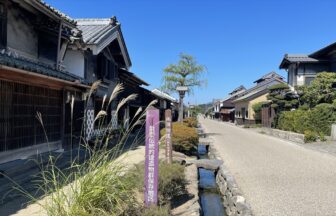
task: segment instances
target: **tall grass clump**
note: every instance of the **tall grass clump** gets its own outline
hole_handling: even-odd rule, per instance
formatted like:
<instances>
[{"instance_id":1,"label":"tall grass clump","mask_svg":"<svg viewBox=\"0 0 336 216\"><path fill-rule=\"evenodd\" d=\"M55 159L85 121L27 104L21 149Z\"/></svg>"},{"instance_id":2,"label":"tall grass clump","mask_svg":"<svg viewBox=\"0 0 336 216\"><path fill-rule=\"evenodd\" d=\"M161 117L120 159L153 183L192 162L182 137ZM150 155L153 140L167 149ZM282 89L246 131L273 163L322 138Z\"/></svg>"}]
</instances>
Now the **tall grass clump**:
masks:
<instances>
[{"instance_id":1,"label":"tall grass clump","mask_svg":"<svg viewBox=\"0 0 336 216\"><path fill-rule=\"evenodd\" d=\"M89 145L85 138L84 130L85 128L86 117L84 116L80 142L80 146L85 152L87 156L85 161L81 163L77 160L79 157L79 149L76 159L70 161L70 166L66 169L59 169L57 165L59 163L58 159L50 155L48 159L47 165L41 166L41 177L35 183L39 191L45 193L45 197L41 202L40 198L36 197L17 185L16 189L30 198L32 202L37 202L49 216L91 216L136 215L136 209L143 204L136 201L134 182L129 175L125 175L128 169L122 161L116 159L123 153L130 134L136 126L143 127L145 114L148 108L154 105L157 101L152 101L146 109L139 108L133 119L129 120L129 129L120 130L119 138L116 144L111 147L111 142L114 132L111 130L104 131L103 135L95 137L93 146ZM125 88L121 85L117 85L108 100L105 95L101 109L93 120L102 128L112 126L112 120L106 124L106 117L108 108L113 100L117 98L119 94ZM121 99L116 109L116 116L125 104L137 98L135 94L131 94L125 98ZM86 113L88 102L100 84L96 81L92 86L86 99L87 103L84 114ZM43 127L43 116L38 114L38 119ZM131 147L137 145L136 138L130 145ZM137 137L142 140L144 135L137 133ZM73 104L71 110L73 113Z\"/></svg>"}]
</instances>

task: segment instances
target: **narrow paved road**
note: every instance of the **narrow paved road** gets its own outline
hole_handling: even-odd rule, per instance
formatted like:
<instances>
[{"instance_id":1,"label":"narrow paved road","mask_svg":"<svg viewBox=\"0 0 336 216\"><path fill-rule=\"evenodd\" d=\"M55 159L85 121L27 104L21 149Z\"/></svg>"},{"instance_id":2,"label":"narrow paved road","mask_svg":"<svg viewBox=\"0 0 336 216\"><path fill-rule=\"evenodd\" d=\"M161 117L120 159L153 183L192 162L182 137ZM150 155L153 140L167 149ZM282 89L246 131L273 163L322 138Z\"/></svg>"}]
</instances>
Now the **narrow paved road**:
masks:
<instances>
[{"instance_id":1,"label":"narrow paved road","mask_svg":"<svg viewBox=\"0 0 336 216\"><path fill-rule=\"evenodd\" d=\"M269 216L294 216L298 215L307 216L313 215L330 216L336 216L336 157L331 155L308 149L298 145L275 138L243 129L232 125L207 119L199 119L207 134L211 134L216 148L223 159L225 164L229 169L236 179L237 183L243 192L253 211L256 216L262 215Z\"/></svg>"}]
</instances>

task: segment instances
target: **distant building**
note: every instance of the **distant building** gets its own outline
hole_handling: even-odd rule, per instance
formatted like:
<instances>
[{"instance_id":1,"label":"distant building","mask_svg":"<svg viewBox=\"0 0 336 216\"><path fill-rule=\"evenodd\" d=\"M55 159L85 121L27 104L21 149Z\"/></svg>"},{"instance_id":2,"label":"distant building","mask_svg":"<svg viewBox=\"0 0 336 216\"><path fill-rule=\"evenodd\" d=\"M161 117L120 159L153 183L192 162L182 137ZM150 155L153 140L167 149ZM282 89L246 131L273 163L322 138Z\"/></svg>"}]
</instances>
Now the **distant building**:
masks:
<instances>
[{"instance_id":1,"label":"distant building","mask_svg":"<svg viewBox=\"0 0 336 216\"><path fill-rule=\"evenodd\" d=\"M313 53L307 55L305 54L286 54L282 60L280 65L280 69L284 69L287 71L288 75L287 81L290 86L294 86L309 85L314 78L316 77L317 73L326 71L327 72L336 72L336 43L334 43L321 49Z\"/></svg>"},{"instance_id":2,"label":"distant building","mask_svg":"<svg viewBox=\"0 0 336 216\"><path fill-rule=\"evenodd\" d=\"M166 109L171 109L172 111L173 121L177 120L178 114L178 100L167 93L164 92L158 89L154 89L151 91L152 93L158 101L157 105L156 106L159 110L160 108L160 119L162 120L166 119L164 117L165 113L164 113Z\"/></svg>"},{"instance_id":3,"label":"distant building","mask_svg":"<svg viewBox=\"0 0 336 216\"><path fill-rule=\"evenodd\" d=\"M220 99L214 99L213 102L213 106L211 114L211 117L214 119L219 119L220 117L220 110L222 103Z\"/></svg>"},{"instance_id":4,"label":"distant building","mask_svg":"<svg viewBox=\"0 0 336 216\"><path fill-rule=\"evenodd\" d=\"M242 95L237 98L232 102L235 106L235 120L238 125L247 124L256 124L255 118L255 114L253 109L253 105L260 102L267 101L267 96L269 92L269 87L277 84L286 83L283 77L274 72L270 72L254 82L257 84L253 87L245 91Z\"/></svg>"},{"instance_id":5,"label":"distant building","mask_svg":"<svg viewBox=\"0 0 336 216\"><path fill-rule=\"evenodd\" d=\"M221 101L220 113L220 117L222 121L230 122L234 122L235 120L235 106L233 102L236 99L242 95L246 92L246 88L243 86L239 86L239 87L235 89L230 93L228 97L222 100Z\"/></svg>"}]
</instances>

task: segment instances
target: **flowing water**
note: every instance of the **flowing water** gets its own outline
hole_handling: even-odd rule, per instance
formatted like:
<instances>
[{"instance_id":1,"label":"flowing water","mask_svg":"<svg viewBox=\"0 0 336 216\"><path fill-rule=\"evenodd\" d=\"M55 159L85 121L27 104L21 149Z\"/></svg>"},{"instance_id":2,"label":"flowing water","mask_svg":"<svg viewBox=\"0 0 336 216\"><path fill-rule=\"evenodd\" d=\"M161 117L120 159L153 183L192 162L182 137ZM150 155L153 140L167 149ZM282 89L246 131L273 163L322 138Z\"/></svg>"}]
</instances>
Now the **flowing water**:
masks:
<instances>
[{"instance_id":1,"label":"flowing water","mask_svg":"<svg viewBox=\"0 0 336 216\"><path fill-rule=\"evenodd\" d=\"M226 215L225 212L224 207L222 203L222 199L217 185L214 171L201 168L199 168L199 192L203 214L205 216L221 216ZM198 151L199 159L208 159L208 154L207 149L205 145L200 144L198 147Z\"/></svg>"}]
</instances>

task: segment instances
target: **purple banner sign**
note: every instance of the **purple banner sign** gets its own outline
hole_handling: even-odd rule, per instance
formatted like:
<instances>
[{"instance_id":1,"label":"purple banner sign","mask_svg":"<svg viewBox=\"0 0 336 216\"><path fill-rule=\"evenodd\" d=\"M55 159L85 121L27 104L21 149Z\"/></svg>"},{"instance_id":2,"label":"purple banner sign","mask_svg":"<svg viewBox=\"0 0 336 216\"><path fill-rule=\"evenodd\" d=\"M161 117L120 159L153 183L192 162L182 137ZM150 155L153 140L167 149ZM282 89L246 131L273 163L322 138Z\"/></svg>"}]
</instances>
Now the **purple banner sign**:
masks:
<instances>
[{"instance_id":1,"label":"purple banner sign","mask_svg":"<svg viewBox=\"0 0 336 216\"><path fill-rule=\"evenodd\" d=\"M148 207L152 205L157 205L158 197L157 193L158 193L158 165L159 135L159 110L152 108L147 111L146 116L146 142L145 165L145 193L144 191L145 205Z\"/></svg>"},{"instance_id":2,"label":"purple banner sign","mask_svg":"<svg viewBox=\"0 0 336 216\"><path fill-rule=\"evenodd\" d=\"M172 163L172 111L169 109L168 108L165 112L165 119L166 137L166 150L165 154L167 163L170 164Z\"/></svg>"}]
</instances>

